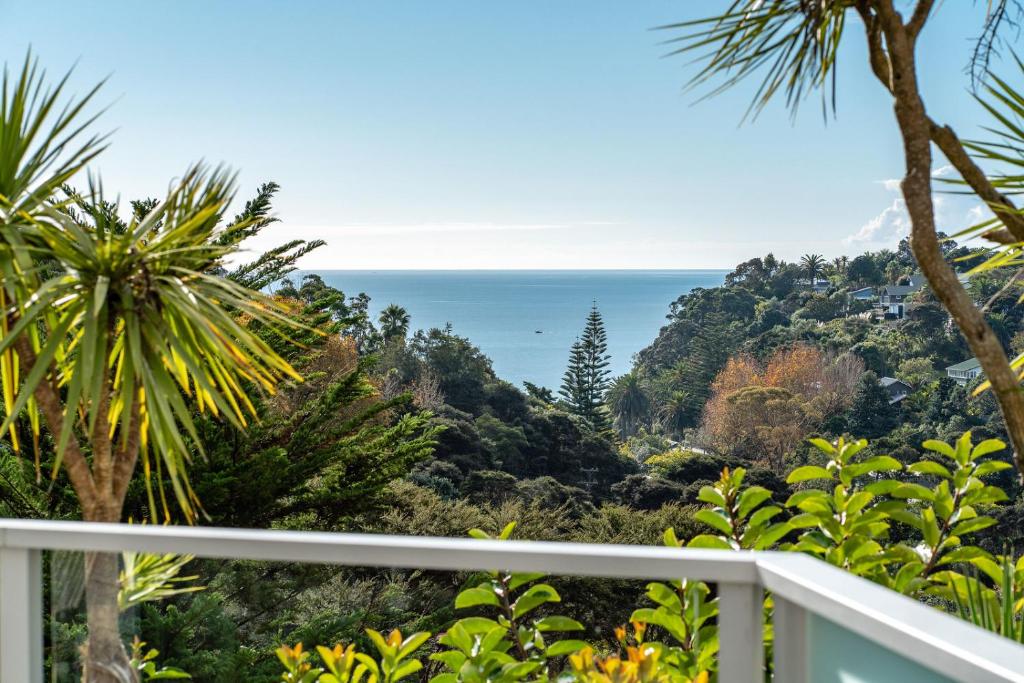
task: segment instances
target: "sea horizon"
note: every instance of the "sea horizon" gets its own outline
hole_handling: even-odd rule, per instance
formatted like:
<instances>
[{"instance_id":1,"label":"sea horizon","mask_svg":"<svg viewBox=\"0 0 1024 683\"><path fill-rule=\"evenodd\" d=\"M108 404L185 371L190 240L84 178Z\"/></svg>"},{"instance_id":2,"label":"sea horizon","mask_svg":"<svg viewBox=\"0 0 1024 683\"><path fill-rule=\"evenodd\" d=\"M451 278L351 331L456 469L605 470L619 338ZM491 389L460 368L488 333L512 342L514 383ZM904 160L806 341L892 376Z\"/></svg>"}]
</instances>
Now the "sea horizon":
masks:
<instances>
[{"instance_id":1,"label":"sea horizon","mask_svg":"<svg viewBox=\"0 0 1024 683\"><path fill-rule=\"evenodd\" d=\"M296 279L314 273L349 296L365 293L371 298L370 313L374 319L389 303L404 307L410 315L410 333L451 324L453 333L467 338L491 359L497 376L520 387L527 381L557 391L568 360L570 346L581 331L591 306L597 304L607 329L610 360L609 369L615 377L631 370L633 356L652 342L665 322L671 302L694 288L720 286L728 269L698 269L304 269L291 274Z\"/></svg>"}]
</instances>

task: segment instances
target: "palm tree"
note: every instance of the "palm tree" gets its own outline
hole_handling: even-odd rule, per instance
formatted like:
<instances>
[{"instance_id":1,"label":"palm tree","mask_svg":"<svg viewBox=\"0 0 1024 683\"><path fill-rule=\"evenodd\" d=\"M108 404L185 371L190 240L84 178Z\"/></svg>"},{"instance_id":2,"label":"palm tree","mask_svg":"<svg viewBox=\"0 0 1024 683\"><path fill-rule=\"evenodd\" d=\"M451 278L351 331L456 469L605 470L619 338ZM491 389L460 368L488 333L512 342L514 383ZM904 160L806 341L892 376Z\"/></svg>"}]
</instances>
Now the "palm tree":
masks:
<instances>
[{"instance_id":1,"label":"palm tree","mask_svg":"<svg viewBox=\"0 0 1024 683\"><path fill-rule=\"evenodd\" d=\"M622 436L626 437L634 435L638 430L650 417L651 402L638 377L635 372L630 372L615 380L608 392L607 398L614 421L616 427Z\"/></svg>"},{"instance_id":2,"label":"palm tree","mask_svg":"<svg viewBox=\"0 0 1024 683\"><path fill-rule=\"evenodd\" d=\"M151 516L171 519L162 482L166 480L185 520L194 520L200 507L187 478L192 449L202 450L192 416L197 412L222 417L241 429L256 412L247 395L253 386L272 393L282 377L301 378L255 331L289 324L280 303L217 274L246 233L248 218L217 228L233 194L233 177L222 170L190 169L164 200L127 223L117 218L116 205L106 202L98 189L84 197L60 195L60 189L103 149L103 137L81 138L94 119L79 120L95 89L84 98L59 107L65 79L48 92L34 62L28 57L18 78L4 81L0 112L0 296L3 307L0 370L5 415L0 433L9 433L11 447L21 450L16 427L23 423L38 441L41 423L48 429L56 449L52 477L64 470L88 522L120 522L126 494L140 459L144 465ZM91 683L136 680L118 632L118 556L107 553L86 554L87 653L85 679ZM155 496L149 474L155 471L160 497Z\"/></svg>"},{"instance_id":3,"label":"palm tree","mask_svg":"<svg viewBox=\"0 0 1024 683\"><path fill-rule=\"evenodd\" d=\"M383 309L378 318L380 325L381 334L386 342L396 338L404 339L407 334L410 322L410 317L407 311L401 306L394 304L390 304Z\"/></svg>"},{"instance_id":4,"label":"palm tree","mask_svg":"<svg viewBox=\"0 0 1024 683\"><path fill-rule=\"evenodd\" d=\"M656 423L660 431L668 436L678 439L690 424L691 402L687 395L680 391L675 391L670 396L657 410Z\"/></svg>"},{"instance_id":5,"label":"palm tree","mask_svg":"<svg viewBox=\"0 0 1024 683\"><path fill-rule=\"evenodd\" d=\"M833 258L832 265L837 275L844 276L849 264L849 259L846 255Z\"/></svg>"},{"instance_id":6,"label":"palm tree","mask_svg":"<svg viewBox=\"0 0 1024 683\"><path fill-rule=\"evenodd\" d=\"M819 254L807 254L801 257L800 262L801 267L809 282L812 289L817 281L818 276L822 273L825 264L825 260L823 256Z\"/></svg>"}]
</instances>

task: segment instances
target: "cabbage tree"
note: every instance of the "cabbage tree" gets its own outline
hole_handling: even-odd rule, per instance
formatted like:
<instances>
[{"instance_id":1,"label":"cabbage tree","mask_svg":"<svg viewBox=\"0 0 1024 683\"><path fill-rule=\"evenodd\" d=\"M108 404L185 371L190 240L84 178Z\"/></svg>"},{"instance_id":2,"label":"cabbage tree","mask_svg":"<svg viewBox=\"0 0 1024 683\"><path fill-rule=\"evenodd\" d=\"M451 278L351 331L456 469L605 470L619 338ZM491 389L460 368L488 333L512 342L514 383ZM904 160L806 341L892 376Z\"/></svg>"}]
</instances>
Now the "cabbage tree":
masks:
<instances>
[{"instance_id":1,"label":"cabbage tree","mask_svg":"<svg viewBox=\"0 0 1024 683\"><path fill-rule=\"evenodd\" d=\"M96 88L77 100L64 98L67 76L49 89L44 75L29 57L18 75L4 76L0 106L0 301L3 307L0 370L5 412L0 431L17 451L47 432L55 453L50 477L64 471L80 504L84 521L120 522L128 486L140 467L146 482L151 518L170 519L172 505L190 522L201 510L187 478L191 452L202 452L192 415L205 413L243 428L256 412L249 398L253 391L272 392L282 378L299 376L253 330L284 325L288 320L272 299L216 274L238 242L229 235L244 234L245 225L218 226L234 192L233 176L221 169L191 168L156 205L137 207L132 220L122 221L94 182L88 195L77 196L66 186L103 148L106 138L88 134L95 118L82 114L95 98ZM91 552L86 559L87 645L86 680L100 682L136 680L118 632L118 556Z\"/></svg>"}]
</instances>

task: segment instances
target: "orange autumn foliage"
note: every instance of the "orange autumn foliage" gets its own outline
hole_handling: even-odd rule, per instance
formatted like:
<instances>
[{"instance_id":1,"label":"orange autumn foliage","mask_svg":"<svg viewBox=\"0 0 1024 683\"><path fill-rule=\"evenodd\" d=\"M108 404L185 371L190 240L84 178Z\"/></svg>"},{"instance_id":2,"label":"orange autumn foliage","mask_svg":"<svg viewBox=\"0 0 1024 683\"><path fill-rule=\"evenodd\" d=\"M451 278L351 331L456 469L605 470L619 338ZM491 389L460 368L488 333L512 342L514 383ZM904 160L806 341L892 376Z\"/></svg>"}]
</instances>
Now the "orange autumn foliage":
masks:
<instances>
[{"instance_id":1,"label":"orange autumn foliage","mask_svg":"<svg viewBox=\"0 0 1024 683\"><path fill-rule=\"evenodd\" d=\"M733 356L711 384L711 395L705 406L702 428L709 441L720 451L752 458L774 468L782 467L784 455L796 447L806 435L825 419L846 409L853 394L856 383L865 368L861 360L848 354L839 356L825 353L812 345L800 344L777 350L763 365L749 354Z\"/></svg>"}]
</instances>

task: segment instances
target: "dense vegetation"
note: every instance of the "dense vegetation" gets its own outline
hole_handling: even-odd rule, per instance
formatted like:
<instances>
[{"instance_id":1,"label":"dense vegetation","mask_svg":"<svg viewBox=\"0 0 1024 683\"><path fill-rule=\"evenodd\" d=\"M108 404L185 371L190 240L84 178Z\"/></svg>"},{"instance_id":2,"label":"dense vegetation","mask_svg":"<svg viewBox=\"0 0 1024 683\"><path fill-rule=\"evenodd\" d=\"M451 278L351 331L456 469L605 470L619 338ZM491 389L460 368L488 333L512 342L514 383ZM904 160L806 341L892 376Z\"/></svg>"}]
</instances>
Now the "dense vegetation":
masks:
<instances>
[{"instance_id":1,"label":"dense vegetation","mask_svg":"<svg viewBox=\"0 0 1024 683\"><path fill-rule=\"evenodd\" d=\"M992 399L944 378L940 369L968 353L925 288L904 320L865 319L845 293L865 283L906 278L915 268L906 250L866 254L825 268L831 282L825 291L810 292L803 269L768 257L741 264L719 288L694 291L677 299L658 338L637 356L634 370L612 383L601 409L615 422L595 424L542 387L522 391L496 377L486 356L452 329L411 331L404 312L390 306L377 322L370 319L366 296L346 296L312 275L274 289L339 333L315 342L298 366L311 378L261 406L265 422L244 436L219 426L208 437L219 446L193 474L207 511L216 524L460 536L477 527L496 533L515 521L517 538L656 544L669 527L683 543L707 544L708 521L700 511L726 468L744 470L742 485L765 491L782 504L802 489L800 478L829 459L806 439L821 436L827 443L848 434L872 437L858 459L884 463L890 475L909 482L928 459L927 438L954 442L969 428L977 439L1000 438L1003 429ZM200 680L258 680L273 680L280 665L271 652L281 643L354 643L360 651L376 651L365 630L443 633L459 615L454 600L476 578L432 572L383 572L245 563L195 562L202 591L139 607L137 625L163 662L180 667ZM627 623L650 589L638 582L559 579L560 613L586 626L582 636L600 653L618 648L615 627ZM1009 494L986 514L1000 524L972 529L977 545L994 558L1019 537L1019 489L1002 450L984 476ZM989 307L1010 345L1017 342L1018 293L1013 282ZM325 428L310 416L346 425L328 456L310 457ZM877 377L892 374L914 387L908 398L892 406ZM985 303L1009 281L988 273L971 279L970 288ZM808 303L821 298L841 302L823 320L808 315ZM907 541L904 516L894 515L895 527L873 542ZM763 537L764 543L800 542L785 525ZM904 557L885 574L892 577L909 561ZM794 509L777 515L779 523L803 512ZM387 435L383 441L369 440L363 430ZM347 386L339 395L325 391L332 386Z\"/></svg>"},{"instance_id":2,"label":"dense vegetation","mask_svg":"<svg viewBox=\"0 0 1024 683\"><path fill-rule=\"evenodd\" d=\"M372 319L367 295L339 292L314 274L291 279L297 258L320 245L291 241L247 264L230 266L227 256L270 224L274 184L265 185L234 219L226 218L234 187L228 173L191 168L163 201L143 199L126 207L68 184L102 149L103 137L83 138L78 116L93 94L62 110L29 59L20 76L5 82L0 127L0 261L5 311L0 357L4 402L0 512L10 516L438 535L489 534L525 538L746 549L775 547L807 553L1020 641L1023 569L1011 549L1020 544L1021 492L1002 442L1024 441L1019 380L1004 351L1024 352L1020 282L1011 269L989 268L959 282L955 274L988 257L1016 266L1024 222L996 187L1019 192L1019 176L985 177L950 130L925 118L918 93L883 82L902 107L901 135L928 150L930 135L997 219L978 229L1007 248L988 256L962 247L934 232L929 153L909 155L904 193L913 198L913 245L828 262L815 253L789 264L769 254L738 265L721 287L686 292L672 304L666 325L625 376L609 379L603 326L596 305L571 350L561 390L502 382L481 350L452 328L419 330L398 303ZM510 681L562 674L569 680L695 679L714 677L715 590L702 584L567 579L538 584L542 576L361 570L124 554L120 577L115 557L94 552L84 558L56 556L48 568L47 658L54 680L88 679L116 680L98 664L131 665L142 678L249 681L294 680L400 679L412 675ZM764 60L760 39L791 19L837 46L849 3L737 2L743 12L714 23L696 44L725 50L703 76ZM913 77L912 47L933 3L923 0L907 26L881 0L854 4L867 21L873 69ZM915 292L902 316L876 316L852 291L912 279L920 268L936 286ZM942 370L974 354L1001 388L999 396L948 380ZM779 62L798 100L808 74L822 84L834 60ZM980 158L1018 147L1019 130L1010 124L994 146L973 145ZM324 673L288 642L341 646L317 651ZM882 377L903 381L908 395L894 400ZM1019 102L1002 84L996 99Z\"/></svg>"},{"instance_id":3,"label":"dense vegetation","mask_svg":"<svg viewBox=\"0 0 1024 683\"><path fill-rule=\"evenodd\" d=\"M711 531L691 538L689 547L743 550L773 548L804 552L901 593L953 603L963 617L1007 637L1024 641L1015 605L1024 593L1024 560L992 554L968 542L975 533L995 525L995 519L978 513L1007 498L1001 488L986 484L986 478L1013 465L987 456L1005 449L1004 443L992 439L975 445L969 432L952 444L931 440L924 443L931 456L904 468L894 457L863 455L868 443L814 440L823 464L798 467L788 474L787 483L824 482L823 489L803 485L780 507L766 488L746 484L744 468L725 469L716 484L703 487L699 498L711 506L694 514ZM435 672L432 681L579 681L709 681L716 673L718 598L707 584L685 580L647 583L645 597L650 605L631 612L632 631L616 628L613 642L596 646L573 636L587 629L580 621L558 614L561 594L540 575L493 571L479 583L472 582L455 597L455 609L477 613L457 620L430 646L428 632L419 632L405 640L397 629L386 638L372 628L366 632L378 654L358 653L354 644L317 649L323 668L316 667L300 645L279 648L278 657L287 670L284 680L313 680L330 683L340 680L398 680L421 672ZM684 545L671 527L664 533L664 543L672 548ZM498 538L507 540L516 524L509 523ZM904 472L916 481L884 477ZM765 622L765 642L773 641L773 632ZM475 528L470 534L484 539L489 535ZM430 653L426 662L416 657L417 651ZM765 613L772 611L771 597L765 599ZM891 533L901 524L909 534ZM987 588L986 579L999 588Z\"/></svg>"},{"instance_id":4,"label":"dense vegetation","mask_svg":"<svg viewBox=\"0 0 1024 683\"><path fill-rule=\"evenodd\" d=\"M204 449L193 453L190 478L206 524L460 536L476 528L496 534L517 521L516 536L544 540L657 544L670 528L672 542L717 546L769 547L782 542L851 568L844 553L812 546L813 538L791 522L807 513L798 503L804 500L804 478L824 475L829 457L819 450L846 434L871 437L871 446L838 447L845 457L883 468L917 496L918 475L940 476L921 443L933 438L953 443L968 429L984 440L1004 435L998 412L990 396L943 378L942 368L969 353L926 287L916 294L903 321L867 316L848 293L861 287L903 281L916 271L910 250L864 254L853 259L791 265L770 256L745 262L728 275L723 286L683 294L669 309L668 322L631 371L609 383L602 325L597 308L582 322L581 340L571 349L563 393L529 385L524 392L496 376L486 355L451 328L413 331L408 314L395 304L385 308L376 321L366 294L345 295L314 275L289 275L305 245L269 253L252 264L222 270L217 275L232 280L273 286L274 299L298 326L287 339L270 327L253 327L262 339L305 378L281 384L274 395L253 395L253 409L260 421L244 430L196 413L197 436ZM352 643L362 653L383 643L368 633L448 633L460 615L457 597L480 578L434 572L382 571L194 560L178 571L196 575L158 594L162 601L124 599L122 634L126 641L138 633L160 654L139 667L159 672L161 665L188 671L197 681L277 680L281 663L273 652L282 643ZM664 642L645 600L662 592L641 582L557 579L558 614L583 629L570 639L584 649L567 661L558 648L537 660L552 670L595 670L627 660L630 645ZM944 573L945 563L921 567L920 578L903 549L923 496L906 513L886 509L887 526L869 541L893 556L872 578L913 594L965 597L975 583L984 599L1004 544L1019 541L1017 480L1009 472L1005 450L981 474L1004 492L978 508L991 508L971 528L984 578L960 579ZM32 460L4 458L1 504L6 515L78 519L78 508L63 476L55 486L36 482ZM82 566L65 557L50 568L63 590L52 593L48 659L60 681L75 676L75 651L86 632L75 585ZM1020 345L1020 285L999 272L974 275L968 285L1009 347ZM740 495L739 486L764 493L757 531L726 529L701 508ZM139 520L162 520L167 508L155 505L148 492L174 487L166 472L133 482L124 499L126 515ZM261 229L268 224L275 185L263 186L241 215ZM709 653L683 661L667 652L658 665L714 675ZM879 376L896 376L913 388L907 399L892 405ZM39 442L40 467L50 468L54 459L52 439ZM695 595L713 607L714 591L698 587ZM642 630L627 636L618 627L633 619ZM950 259L972 254L949 242ZM750 510L728 524L749 524ZM621 646L624 660L606 659ZM425 664L425 672L438 673L437 662ZM713 621L683 628L713 628ZM827 275L828 285L808 283Z\"/></svg>"}]
</instances>

